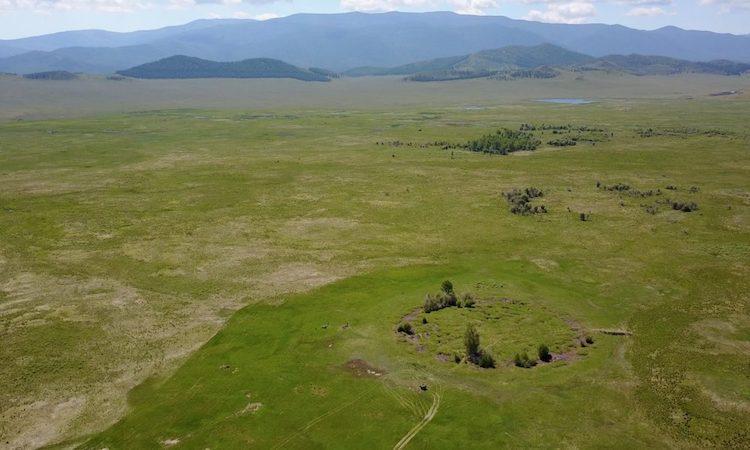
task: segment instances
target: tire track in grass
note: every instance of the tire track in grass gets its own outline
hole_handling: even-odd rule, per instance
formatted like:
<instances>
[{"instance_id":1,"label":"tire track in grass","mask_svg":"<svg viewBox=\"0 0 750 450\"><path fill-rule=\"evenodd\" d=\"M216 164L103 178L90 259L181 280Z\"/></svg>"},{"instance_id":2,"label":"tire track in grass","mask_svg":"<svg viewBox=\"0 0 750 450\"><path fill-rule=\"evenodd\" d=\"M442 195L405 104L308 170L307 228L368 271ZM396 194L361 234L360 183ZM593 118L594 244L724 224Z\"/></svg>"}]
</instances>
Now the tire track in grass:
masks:
<instances>
[{"instance_id":1,"label":"tire track in grass","mask_svg":"<svg viewBox=\"0 0 750 450\"><path fill-rule=\"evenodd\" d=\"M316 417L310 421L304 426L300 428L295 432L271 448L274 449L278 449L284 447L292 440L301 435L321 421L337 413L358 402L366 395L370 393L372 389L368 389L350 401L328 411Z\"/></svg>"},{"instance_id":2,"label":"tire track in grass","mask_svg":"<svg viewBox=\"0 0 750 450\"><path fill-rule=\"evenodd\" d=\"M423 418L405 435L401 439L393 448L395 450L403 450L407 445L434 417L439 409L441 398L440 394L434 392L433 397L433 401L432 405Z\"/></svg>"}]
</instances>

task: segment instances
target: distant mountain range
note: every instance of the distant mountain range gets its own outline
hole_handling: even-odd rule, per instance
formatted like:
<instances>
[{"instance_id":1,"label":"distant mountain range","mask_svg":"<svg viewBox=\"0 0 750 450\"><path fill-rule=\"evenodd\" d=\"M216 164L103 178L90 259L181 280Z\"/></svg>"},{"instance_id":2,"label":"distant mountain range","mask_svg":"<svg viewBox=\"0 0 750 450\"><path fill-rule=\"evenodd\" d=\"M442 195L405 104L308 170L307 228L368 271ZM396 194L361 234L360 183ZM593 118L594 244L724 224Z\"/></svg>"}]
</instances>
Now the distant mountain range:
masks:
<instances>
[{"instance_id":1,"label":"distant mountain range","mask_svg":"<svg viewBox=\"0 0 750 450\"><path fill-rule=\"evenodd\" d=\"M628 73L634 75L670 75L682 73L705 73L723 75L740 75L750 70L750 64L719 60L704 62L696 62L660 56L628 55L610 55L597 58L549 44L542 44L535 46L510 46L494 50L486 50L468 55L434 59L388 68L367 67L355 68L343 73L348 76L365 76L404 75L415 81L435 81L468 78L493 77L508 78L547 78L555 76L556 72L551 68L585 71L597 70Z\"/></svg>"},{"instance_id":2,"label":"distant mountain range","mask_svg":"<svg viewBox=\"0 0 750 450\"><path fill-rule=\"evenodd\" d=\"M413 62L471 54L487 49L518 45L532 46L547 43L557 45L572 51L599 57L611 54L633 54L656 55L695 61L723 59L750 62L750 35L733 35L666 27L651 31L637 30L618 25L590 24L573 25L532 22L497 16L469 16L445 12L423 13L394 13L377 14L352 13L323 15L301 14L266 21L244 20L202 20L183 25L155 30L119 33L96 30L66 32L21 39L0 41L0 71L22 73L60 70L105 74L175 55L184 55L217 61L235 61L253 58L274 58L301 67L323 67L338 71L361 67L395 67Z\"/></svg>"},{"instance_id":3,"label":"distant mountain range","mask_svg":"<svg viewBox=\"0 0 750 450\"><path fill-rule=\"evenodd\" d=\"M250 59L234 62L216 62L188 56L178 55L117 72L121 75L135 78L158 79L216 78L290 78L305 81L330 81L329 75L320 72L297 67L279 60L264 58Z\"/></svg>"}]
</instances>

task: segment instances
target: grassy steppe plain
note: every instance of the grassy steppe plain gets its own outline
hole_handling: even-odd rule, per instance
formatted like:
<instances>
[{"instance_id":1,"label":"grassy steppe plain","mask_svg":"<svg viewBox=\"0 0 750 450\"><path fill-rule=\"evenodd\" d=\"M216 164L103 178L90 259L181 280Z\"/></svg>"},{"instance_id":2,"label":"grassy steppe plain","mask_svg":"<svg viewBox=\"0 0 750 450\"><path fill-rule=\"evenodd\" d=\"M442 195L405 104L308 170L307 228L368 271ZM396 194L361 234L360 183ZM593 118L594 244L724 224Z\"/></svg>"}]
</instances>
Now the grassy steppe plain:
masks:
<instances>
[{"instance_id":1,"label":"grassy steppe plain","mask_svg":"<svg viewBox=\"0 0 750 450\"><path fill-rule=\"evenodd\" d=\"M747 84L747 79L689 78L626 79L633 92L584 106L544 105L511 96L507 103L485 83L449 84L441 105L439 88L418 86L390 109L383 103L339 108L312 100L309 109L135 111L104 116L0 124L0 382L0 444L12 448L53 444L91 448L282 448L391 448L432 409L434 416L407 444L413 448L498 447L748 447L750 410L750 298L750 144L747 127L750 105L746 97L708 98L705 94L723 84ZM485 298L511 298L527 304L532 325L510 327L491 343L500 367L489 371L441 360L394 333L395 326L446 279ZM605 143L497 157L431 148L377 146L378 141L463 142L500 126L516 127L525 122L602 126L614 135ZM537 336L534 310L592 333L596 342L569 361L525 369L513 368L508 355L533 348L528 335ZM641 190L678 186L664 197L698 202L701 210L689 214L666 209L652 216L639 205L652 201L596 190L595 183L628 183ZM528 217L511 216L500 192L532 185L543 189L550 214ZM725 135L677 132L644 139L636 135L642 127L720 129ZM576 80L570 89L539 82L546 95L588 91ZM408 105L427 88L434 93L426 108ZM349 369L351 360L365 360L376 374ZM461 88L482 107L476 108L453 98ZM588 85L589 96L606 97L597 80ZM631 336L604 335L601 329L627 329ZM576 212L591 212L592 221L580 222Z\"/></svg>"}]
</instances>

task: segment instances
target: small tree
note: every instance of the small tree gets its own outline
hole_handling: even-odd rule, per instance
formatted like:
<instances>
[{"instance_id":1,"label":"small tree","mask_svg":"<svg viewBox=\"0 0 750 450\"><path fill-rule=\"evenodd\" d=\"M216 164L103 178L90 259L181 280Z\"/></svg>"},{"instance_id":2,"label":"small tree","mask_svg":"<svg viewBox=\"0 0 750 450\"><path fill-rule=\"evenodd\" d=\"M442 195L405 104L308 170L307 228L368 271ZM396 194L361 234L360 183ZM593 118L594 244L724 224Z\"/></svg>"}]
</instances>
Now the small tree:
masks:
<instances>
[{"instance_id":1,"label":"small tree","mask_svg":"<svg viewBox=\"0 0 750 450\"><path fill-rule=\"evenodd\" d=\"M464 337L464 343L467 355L471 358L476 356L479 354L480 344L480 338L478 332L473 324L467 324L467 325Z\"/></svg>"},{"instance_id":2,"label":"small tree","mask_svg":"<svg viewBox=\"0 0 750 450\"><path fill-rule=\"evenodd\" d=\"M544 362L548 362L552 360L552 356L547 345L545 344L541 344L538 348L538 356L540 360Z\"/></svg>"},{"instance_id":3,"label":"small tree","mask_svg":"<svg viewBox=\"0 0 750 450\"><path fill-rule=\"evenodd\" d=\"M452 294L454 291L453 283L448 280L446 280L442 282L441 286L441 290L446 294Z\"/></svg>"}]
</instances>

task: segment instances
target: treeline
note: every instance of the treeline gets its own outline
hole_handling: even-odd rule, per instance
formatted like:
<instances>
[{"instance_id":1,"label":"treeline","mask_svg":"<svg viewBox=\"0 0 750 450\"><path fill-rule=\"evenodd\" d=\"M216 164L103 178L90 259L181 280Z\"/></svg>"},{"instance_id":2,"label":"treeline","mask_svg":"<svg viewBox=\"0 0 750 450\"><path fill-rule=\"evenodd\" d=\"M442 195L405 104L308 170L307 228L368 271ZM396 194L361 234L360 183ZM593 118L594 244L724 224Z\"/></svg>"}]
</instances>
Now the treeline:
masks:
<instances>
[{"instance_id":1,"label":"treeline","mask_svg":"<svg viewBox=\"0 0 750 450\"><path fill-rule=\"evenodd\" d=\"M77 79L79 77L77 75L67 71L49 71L45 72L30 73L23 75L24 78L34 80L47 80L64 81Z\"/></svg>"}]
</instances>

